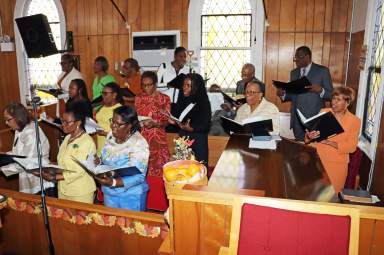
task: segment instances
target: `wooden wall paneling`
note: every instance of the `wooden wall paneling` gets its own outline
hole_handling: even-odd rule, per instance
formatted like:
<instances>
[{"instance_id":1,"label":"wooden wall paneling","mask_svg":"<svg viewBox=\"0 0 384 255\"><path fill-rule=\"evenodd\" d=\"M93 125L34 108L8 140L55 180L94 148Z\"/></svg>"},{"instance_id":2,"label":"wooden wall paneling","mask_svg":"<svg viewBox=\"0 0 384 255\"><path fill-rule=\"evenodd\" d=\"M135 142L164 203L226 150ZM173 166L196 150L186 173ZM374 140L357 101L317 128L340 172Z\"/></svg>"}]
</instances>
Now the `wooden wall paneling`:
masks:
<instances>
[{"instance_id":1,"label":"wooden wall paneling","mask_svg":"<svg viewBox=\"0 0 384 255\"><path fill-rule=\"evenodd\" d=\"M128 1L127 10L127 19L129 23L131 26L132 31L139 31L141 30L140 23L140 17L141 19L140 12L141 4L138 4L141 2L135 1Z\"/></svg>"},{"instance_id":2,"label":"wooden wall paneling","mask_svg":"<svg viewBox=\"0 0 384 255\"><path fill-rule=\"evenodd\" d=\"M344 56L345 58L344 52L344 48L346 45L346 33L332 33L331 36L331 47L330 58L328 66L330 69L331 75L333 80L335 84L339 83L343 83L345 74L343 73L344 67Z\"/></svg>"},{"instance_id":3,"label":"wooden wall paneling","mask_svg":"<svg viewBox=\"0 0 384 255\"><path fill-rule=\"evenodd\" d=\"M77 34L77 9L76 0L62 0L62 5L65 13L66 23L66 29L69 31L73 31L74 35Z\"/></svg>"},{"instance_id":4,"label":"wooden wall paneling","mask_svg":"<svg viewBox=\"0 0 384 255\"><path fill-rule=\"evenodd\" d=\"M117 33L120 34L127 34L128 32L126 25L123 20L117 12L116 10L115 13L116 13L118 22L117 21L118 28ZM120 0L118 1L117 1L119 9L120 9L123 14L125 18L128 22L129 24L128 15L128 1L126 0Z\"/></svg>"},{"instance_id":5,"label":"wooden wall paneling","mask_svg":"<svg viewBox=\"0 0 384 255\"><path fill-rule=\"evenodd\" d=\"M302 32L306 30L307 11L307 0L298 0L296 1L295 10L296 14L295 27L296 32Z\"/></svg>"},{"instance_id":6,"label":"wooden wall paneling","mask_svg":"<svg viewBox=\"0 0 384 255\"><path fill-rule=\"evenodd\" d=\"M88 28L88 16L89 18L88 12L88 8L86 8L86 0L78 0L76 1L77 5L76 7L77 13L77 35L83 35L87 34Z\"/></svg>"},{"instance_id":7,"label":"wooden wall paneling","mask_svg":"<svg viewBox=\"0 0 384 255\"><path fill-rule=\"evenodd\" d=\"M279 37L279 33L267 33L265 37L265 47L266 55L265 60L266 64L264 70L265 74L264 75L264 80L267 86L266 91L266 98L271 101L278 105L281 105L281 100L276 97L276 89L272 84L272 80L277 80L277 69L279 57L278 59Z\"/></svg>"},{"instance_id":8,"label":"wooden wall paneling","mask_svg":"<svg viewBox=\"0 0 384 255\"><path fill-rule=\"evenodd\" d=\"M295 50L299 47L305 45L306 41L305 43L306 33L300 33L302 32L298 33L299 32L295 33L295 44L294 48ZM292 58L292 63L294 63L293 60L294 55L292 55L291 60Z\"/></svg>"},{"instance_id":9,"label":"wooden wall paneling","mask_svg":"<svg viewBox=\"0 0 384 255\"><path fill-rule=\"evenodd\" d=\"M332 20L332 32L343 32L347 31L347 25L349 8L349 4L351 0L344 0L342 1L334 1L333 4L332 11L333 9Z\"/></svg>"},{"instance_id":10,"label":"wooden wall paneling","mask_svg":"<svg viewBox=\"0 0 384 255\"><path fill-rule=\"evenodd\" d=\"M306 31L308 32L312 32L314 28L314 0L307 0L306 17Z\"/></svg>"},{"instance_id":11,"label":"wooden wall paneling","mask_svg":"<svg viewBox=\"0 0 384 255\"><path fill-rule=\"evenodd\" d=\"M322 0L315 0L314 5L314 18L313 31L316 32L322 32L324 31L325 21L325 15L326 5L326 1Z\"/></svg>"},{"instance_id":12,"label":"wooden wall paneling","mask_svg":"<svg viewBox=\"0 0 384 255\"><path fill-rule=\"evenodd\" d=\"M280 9L285 11L284 12L280 12L279 24L280 32L291 32L295 26L296 19L295 15L296 5L296 0L284 0L286 1L281 1L281 4Z\"/></svg>"},{"instance_id":13,"label":"wooden wall paneling","mask_svg":"<svg viewBox=\"0 0 384 255\"><path fill-rule=\"evenodd\" d=\"M327 66L329 66L330 55L331 49L331 34L329 33L324 33L323 43L323 47L322 62L321 60L322 65Z\"/></svg>"},{"instance_id":14,"label":"wooden wall paneling","mask_svg":"<svg viewBox=\"0 0 384 255\"><path fill-rule=\"evenodd\" d=\"M162 30L164 29L165 19L165 0L159 0L155 2L155 10L156 16L155 25L154 23L155 30ZM183 20L185 20L184 18ZM188 10L188 7L187 8Z\"/></svg>"},{"instance_id":15,"label":"wooden wall paneling","mask_svg":"<svg viewBox=\"0 0 384 255\"><path fill-rule=\"evenodd\" d=\"M109 35L113 34L113 17L114 19L113 13L114 11L112 3L109 1L102 1L102 17L101 15L102 23L102 34L105 35Z\"/></svg>"},{"instance_id":16,"label":"wooden wall paneling","mask_svg":"<svg viewBox=\"0 0 384 255\"><path fill-rule=\"evenodd\" d=\"M279 57L278 66L278 80L284 81L288 81L290 78L290 72L293 68L294 66L293 62L293 58L295 51L295 38L294 33L282 33L280 34L279 43L279 54L278 59Z\"/></svg>"},{"instance_id":17,"label":"wooden wall paneling","mask_svg":"<svg viewBox=\"0 0 384 255\"><path fill-rule=\"evenodd\" d=\"M140 8L140 17L147 17L141 19L141 29L142 31L146 31L150 30L150 28L151 16L154 16L152 15L147 15L150 13L152 14L150 10L151 6L151 1L149 0L141 0L140 3L141 3Z\"/></svg>"},{"instance_id":18,"label":"wooden wall paneling","mask_svg":"<svg viewBox=\"0 0 384 255\"><path fill-rule=\"evenodd\" d=\"M324 22L325 20L324 27L324 32L331 32L332 30L332 17L334 13L333 12L333 0L325 0L325 17ZM337 15L337 12L335 12L335 15Z\"/></svg>"},{"instance_id":19,"label":"wooden wall paneling","mask_svg":"<svg viewBox=\"0 0 384 255\"><path fill-rule=\"evenodd\" d=\"M322 63L323 53L323 45L324 34L322 33L313 33L312 36L313 36L312 53L312 60L316 63Z\"/></svg>"},{"instance_id":20,"label":"wooden wall paneling","mask_svg":"<svg viewBox=\"0 0 384 255\"><path fill-rule=\"evenodd\" d=\"M284 1L278 0L265 0L266 10L267 10L269 26L267 28L267 32L277 32L279 31L280 19L280 4Z\"/></svg>"},{"instance_id":21,"label":"wooden wall paneling","mask_svg":"<svg viewBox=\"0 0 384 255\"><path fill-rule=\"evenodd\" d=\"M306 32L305 35L305 45L309 47L312 51L313 37L313 33L311 32Z\"/></svg>"},{"instance_id":22,"label":"wooden wall paneling","mask_svg":"<svg viewBox=\"0 0 384 255\"><path fill-rule=\"evenodd\" d=\"M87 19L88 20L89 26L87 30L87 34L90 35L94 35L98 34L98 15L97 17L98 10L98 6L97 1L93 1L95 2L87 3L88 12L88 16L89 15Z\"/></svg>"}]
</instances>

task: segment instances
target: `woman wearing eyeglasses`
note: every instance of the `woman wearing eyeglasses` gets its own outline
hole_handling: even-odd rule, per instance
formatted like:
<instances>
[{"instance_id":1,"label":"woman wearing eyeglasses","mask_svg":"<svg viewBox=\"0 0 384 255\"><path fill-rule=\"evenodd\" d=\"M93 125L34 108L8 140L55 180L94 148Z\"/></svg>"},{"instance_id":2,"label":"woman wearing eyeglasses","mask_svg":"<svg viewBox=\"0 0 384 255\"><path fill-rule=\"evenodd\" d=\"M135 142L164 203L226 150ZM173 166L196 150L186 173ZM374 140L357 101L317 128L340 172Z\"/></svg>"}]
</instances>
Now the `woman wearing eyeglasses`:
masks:
<instances>
[{"instance_id":1,"label":"woman wearing eyeglasses","mask_svg":"<svg viewBox=\"0 0 384 255\"><path fill-rule=\"evenodd\" d=\"M24 156L33 158L37 158L36 138L35 133L35 127L26 108L20 103L11 103L4 109L4 117L6 125L11 128L15 132L13 146L9 154ZM14 163L0 167L6 176L14 174L19 174L19 191L21 192L34 194L40 191L40 183L39 178L31 174L26 173L18 164ZM41 140L42 158L48 161L50 146L47 138L43 131L39 128L40 140ZM44 188L49 190L47 194L53 195L53 184L49 182L44 182Z\"/></svg>"},{"instance_id":2,"label":"woman wearing eyeglasses","mask_svg":"<svg viewBox=\"0 0 384 255\"><path fill-rule=\"evenodd\" d=\"M273 135L278 135L280 130L279 111L277 107L272 103L268 101L264 98L265 88L262 83L259 83L252 81L247 84L245 93L246 97L246 104L244 104L238 109L236 114L235 121L240 122L248 118L255 117L261 117L267 119L272 119L273 125L273 132L270 133Z\"/></svg>"},{"instance_id":3,"label":"woman wearing eyeglasses","mask_svg":"<svg viewBox=\"0 0 384 255\"><path fill-rule=\"evenodd\" d=\"M67 107L63 116L62 123L63 131L67 134L59 149L57 157L59 168L64 169L63 173L57 174L53 176L49 174L43 174L44 179L51 181L58 181L58 198L63 199L87 203L93 203L94 192L96 189L95 181L86 171L73 160L74 157L78 160L86 160L88 155L95 155L96 149L93 139L84 130L85 117L81 109L84 105L80 102L71 104Z\"/></svg>"},{"instance_id":4,"label":"woman wearing eyeglasses","mask_svg":"<svg viewBox=\"0 0 384 255\"><path fill-rule=\"evenodd\" d=\"M136 97L135 102L135 106L139 115L148 117L151 119L141 121L141 133L149 143L150 153L148 168L147 182L150 188L148 193L147 208L157 210L164 211L168 208L163 179L163 165L169 161L169 153L165 128L168 123L168 113L170 110L170 98L166 95L161 93L156 90L158 80L155 72L147 71L141 75L141 87L143 92Z\"/></svg>"},{"instance_id":5,"label":"woman wearing eyeglasses","mask_svg":"<svg viewBox=\"0 0 384 255\"><path fill-rule=\"evenodd\" d=\"M122 208L139 211L145 210L146 206L146 199L148 187L145 177L146 176L149 154L149 149L148 144L144 137L139 132L140 127L137 114L130 106L122 106L115 109L111 123L111 132L108 133L106 141L101 154L101 162L106 165L117 167L136 167L140 173L135 175L113 178L105 175L101 177L95 177L98 182L102 185L102 189L104 196L104 204L109 207Z\"/></svg>"},{"instance_id":6,"label":"woman wearing eyeglasses","mask_svg":"<svg viewBox=\"0 0 384 255\"><path fill-rule=\"evenodd\" d=\"M103 101L103 105L96 114L96 120L101 128L104 129L97 132L97 147L98 155L100 155L103 147L105 143L106 136L111 129L109 120L113 117L113 110L121 106L120 101L121 101L120 90L119 85L113 82L105 85L102 92Z\"/></svg>"}]
</instances>

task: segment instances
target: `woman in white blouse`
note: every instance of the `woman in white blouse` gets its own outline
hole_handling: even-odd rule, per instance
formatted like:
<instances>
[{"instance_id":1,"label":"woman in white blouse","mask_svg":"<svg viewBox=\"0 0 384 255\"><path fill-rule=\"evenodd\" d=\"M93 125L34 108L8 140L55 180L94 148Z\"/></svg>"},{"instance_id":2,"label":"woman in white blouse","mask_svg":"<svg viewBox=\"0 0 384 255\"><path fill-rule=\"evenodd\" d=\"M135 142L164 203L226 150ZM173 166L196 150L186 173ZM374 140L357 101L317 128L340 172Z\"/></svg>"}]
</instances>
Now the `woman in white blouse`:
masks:
<instances>
[{"instance_id":1,"label":"woman in white blouse","mask_svg":"<svg viewBox=\"0 0 384 255\"><path fill-rule=\"evenodd\" d=\"M265 88L263 85L256 82L250 81L247 86L245 92L246 100L246 104L243 104L238 110L236 114L235 121L241 122L245 119L253 117L261 117L265 119L272 119L273 125L273 132L270 133L273 135L278 135L280 131L279 112L278 108L272 103L268 101L264 98Z\"/></svg>"},{"instance_id":2,"label":"woman in white blouse","mask_svg":"<svg viewBox=\"0 0 384 255\"><path fill-rule=\"evenodd\" d=\"M34 122L31 119L27 109L21 103L11 103L4 109L4 118L6 123L15 133L12 150L7 154L26 156L26 157L37 158L37 154L35 130ZM6 176L19 173L19 191L21 192L35 194L40 191L40 186L39 177L26 173L18 164L15 163L0 167ZM43 160L48 161L50 145L47 138L43 131L39 128ZM47 194L53 194L52 191L54 184L49 182L44 181L44 187L46 190L50 188Z\"/></svg>"}]
</instances>

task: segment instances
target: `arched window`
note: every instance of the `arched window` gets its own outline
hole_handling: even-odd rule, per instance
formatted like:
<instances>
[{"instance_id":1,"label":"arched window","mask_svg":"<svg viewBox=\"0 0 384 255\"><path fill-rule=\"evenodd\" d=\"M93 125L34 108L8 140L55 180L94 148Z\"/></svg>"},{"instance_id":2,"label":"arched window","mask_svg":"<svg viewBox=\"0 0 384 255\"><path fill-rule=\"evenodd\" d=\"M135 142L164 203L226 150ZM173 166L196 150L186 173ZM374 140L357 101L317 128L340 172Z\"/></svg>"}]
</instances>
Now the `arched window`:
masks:
<instances>
[{"instance_id":1,"label":"arched window","mask_svg":"<svg viewBox=\"0 0 384 255\"><path fill-rule=\"evenodd\" d=\"M57 80L57 78L61 72L61 67L59 63L62 55L58 54L40 58L28 58L20 37L20 35L17 31L16 36L16 42L18 63L21 101L25 102L26 97L28 97L30 92L29 88L32 86L46 89L55 87ZM42 14L46 15L58 50L62 49L63 45L65 30L65 21L63 11L60 0L27 0L29 1L18 0L15 9L15 18L38 14ZM39 93L39 95L45 102L54 101L55 99L47 94L43 93Z\"/></svg>"},{"instance_id":2,"label":"arched window","mask_svg":"<svg viewBox=\"0 0 384 255\"><path fill-rule=\"evenodd\" d=\"M189 12L188 49L195 51L198 61L198 71L209 80L208 84L218 83L222 88L231 90L235 88L237 82L240 78L240 73L242 65L249 62L255 64L256 68L256 76L262 80L262 54L264 23L264 13L262 1L238 0L197 0L195 1L190 1Z\"/></svg>"}]
</instances>

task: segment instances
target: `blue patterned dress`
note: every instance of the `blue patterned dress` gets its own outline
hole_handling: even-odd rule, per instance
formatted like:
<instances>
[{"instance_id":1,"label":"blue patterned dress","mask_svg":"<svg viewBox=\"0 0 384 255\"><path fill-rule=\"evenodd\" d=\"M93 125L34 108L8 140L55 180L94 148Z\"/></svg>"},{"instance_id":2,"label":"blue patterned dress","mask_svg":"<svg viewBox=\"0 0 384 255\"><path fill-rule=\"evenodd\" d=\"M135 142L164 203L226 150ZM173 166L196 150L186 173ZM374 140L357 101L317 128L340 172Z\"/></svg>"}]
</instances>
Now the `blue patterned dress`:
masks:
<instances>
[{"instance_id":1,"label":"blue patterned dress","mask_svg":"<svg viewBox=\"0 0 384 255\"><path fill-rule=\"evenodd\" d=\"M121 144L116 143L116 141L111 132L107 136L105 144L102 150L101 157L103 164L119 167L128 167L135 166L142 172L140 174L122 177L124 187L114 187L102 186L102 190L104 194L104 204L109 207L122 208L139 211L145 210L146 200L148 190L148 186L146 180L146 176L149 154L149 148L145 139L139 132L135 132L127 141Z\"/></svg>"}]
</instances>

